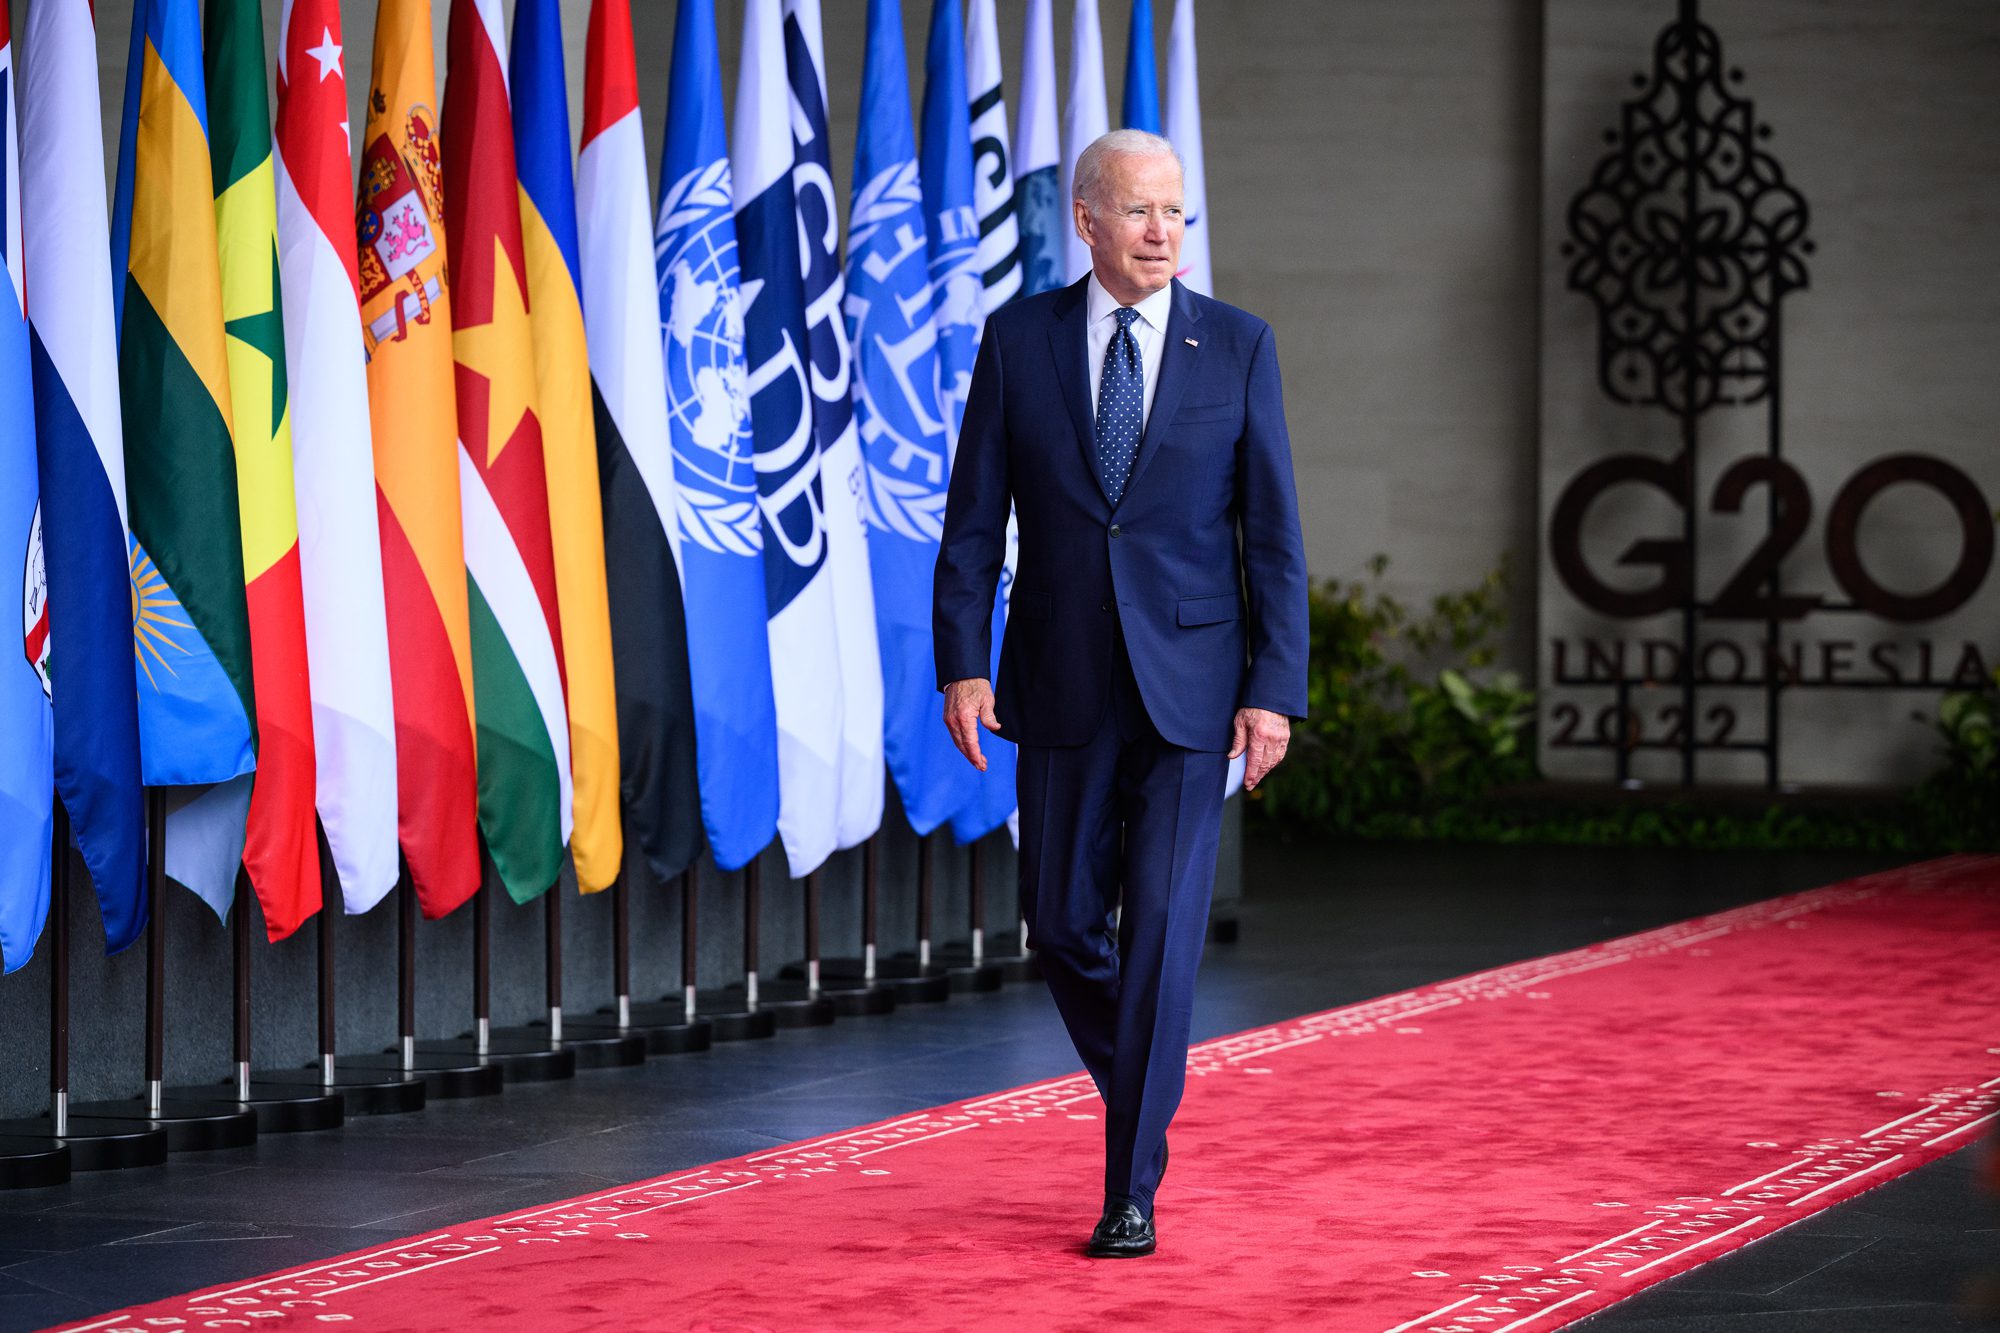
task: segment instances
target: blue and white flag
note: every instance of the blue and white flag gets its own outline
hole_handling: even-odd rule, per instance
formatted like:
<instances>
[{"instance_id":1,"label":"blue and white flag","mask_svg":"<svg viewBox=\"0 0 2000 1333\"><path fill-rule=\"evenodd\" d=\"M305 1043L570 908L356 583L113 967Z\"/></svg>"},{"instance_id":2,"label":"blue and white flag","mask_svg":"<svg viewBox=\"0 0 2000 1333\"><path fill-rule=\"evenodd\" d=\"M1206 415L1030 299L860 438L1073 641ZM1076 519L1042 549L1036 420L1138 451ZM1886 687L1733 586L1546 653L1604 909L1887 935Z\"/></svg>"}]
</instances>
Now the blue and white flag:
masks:
<instances>
[{"instance_id":1,"label":"blue and white flag","mask_svg":"<svg viewBox=\"0 0 2000 1333\"><path fill-rule=\"evenodd\" d=\"M718 866L731 871L754 859L776 832L779 809L778 742L769 651L761 510L755 466L731 174L723 127L720 70L713 0L680 0L676 24L655 245L691 683L695 709L698 777L704 827Z\"/></svg>"},{"instance_id":2,"label":"blue and white flag","mask_svg":"<svg viewBox=\"0 0 2000 1333\"><path fill-rule=\"evenodd\" d=\"M763 516L769 645L778 729L780 801L778 828L794 878L815 870L837 846L843 715L840 665L820 453L814 435L814 396L807 368L809 350L793 167L793 99L786 75L781 0L750 0L746 7L731 160L756 477Z\"/></svg>"},{"instance_id":3,"label":"blue and white flag","mask_svg":"<svg viewBox=\"0 0 2000 1333\"><path fill-rule=\"evenodd\" d=\"M1152 0L1133 0L1128 37L1128 48L1122 104L1122 127L1160 134L1161 130L1160 100L1155 60Z\"/></svg>"},{"instance_id":4,"label":"blue and white flag","mask_svg":"<svg viewBox=\"0 0 2000 1333\"><path fill-rule=\"evenodd\" d=\"M1177 276L1189 289L1204 295L1213 295L1195 34L1195 0L1176 0L1168 54L1166 134L1180 152L1184 165L1184 232Z\"/></svg>"},{"instance_id":5,"label":"blue and white flag","mask_svg":"<svg viewBox=\"0 0 2000 1333\"><path fill-rule=\"evenodd\" d=\"M24 248L35 291L59 295L35 301L29 313L47 576L51 591L51 646L61 648L55 722L55 782L98 896L109 953L134 944L147 926L144 802L141 775L121 409L94 22L88 0L40 0L26 16L21 123Z\"/></svg>"},{"instance_id":6,"label":"blue and white flag","mask_svg":"<svg viewBox=\"0 0 2000 1333\"><path fill-rule=\"evenodd\" d=\"M1053 39L1052 0L1030 0L1023 37L1020 94L1012 146L1016 212L1021 247L1022 295L1030 295L1063 285L1070 220L1065 208L1068 186L1060 177L1062 163L1058 129Z\"/></svg>"},{"instance_id":7,"label":"blue and white flag","mask_svg":"<svg viewBox=\"0 0 2000 1333\"><path fill-rule=\"evenodd\" d=\"M784 0L786 65L794 106L794 160L792 179L799 216L815 438L821 455L829 572L833 587L842 705L837 841L841 848L856 846L879 830L885 803L883 675L876 632L876 613L861 495L865 482L863 461L854 422L852 356L842 308L846 291L841 268L837 199L832 179L820 0Z\"/></svg>"},{"instance_id":8,"label":"blue and white flag","mask_svg":"<svg viewBox=\"0 0 2000 1333\"><path fill-rule=\"evenodd\" d=\"M972 138L963 35L958 0L934 0L926 61L926 80L922 116L921 177L932 286L936 300L940 397L949 440L954 453L986 309L979 255L981 226L975 203ZM1002 824L1015 804L1016 751L1012 742L989 736L981 745L989 764L984 774L974 773L974 795L951 815L954 833L960 841L973 841ZM1005 620L1009 578L1003 575L993 614L993 660L990 676L995 676ZM1004 112L994 123L1004 128Z\"/></svg>"},{"instance_id":9,"label":"blue and white flag","mask_svg":"<svg viewBox=\"0 0 2000 1333\"><path fill-rule=\"evenodd\" d=\"M17 89L8 19L0 7L0 565L22 635L22 658L9 661L0 679L0 845L0 970L11 972L28 963L48 916L53 808L53 718L50 701L48 593L42 535L29 331L26 321L19 154L16 127Z\"/></svg>"},{"instance_id":10,"label":"blue and white flag","mask_svg":"<svg viewBox=\"0 0 2000 1333\"><path fill-rule=\"evenodd\" d=\"M1021 239L1015 211L1016 204L994 0L971 0L967 34L966 59L974 180L974 205L979 227L976 261L982 280L984 313L989 314L1022 292Z\"/></svg>"},{"instance_id":11,"label":"blue and white flag","mask_svg":"<svg viewBox=\"0 0 2000 1333\"><path fill-rule=\"evenodd\" d=\"M938 392L938 339L929 274L924 212L907 79L900 0L868 0L867 38L850 214L846 314L853 354L856 421L866 464L867 528L885 695L884 731L887 763L911 827L927 835L974 798L978 775L955 750L943 723L936 686L932 626L932 588L948 483L948 435Z\"/></svg>"},{"instance_id":12,"label":"blue and white flag","mask_svg":"<svg viewBox=\"0 0 2000 1333\"><path fill-rule=\"evenodd\" d=\"M1101 32L1097 0L1076 0L1073 12L1068 93L1064 107L1061 181L1067 255L1063 283L1074 282L1091 270L1090 251L1077 233L1073 221L1072 194L1077 160L1084 148L1109 130Z\"/></svg>"},{"instance_id":13,"label":"blue and white flag","mask_svg":"<svg viewBox=\"0 0 2000 1333\"><path fill-rule=\"evenodd\" d=\"M959 0L934 0L926 55L920 163L926 233L938 328L940 389L949 440L955 449L984 319L984 300L977 259L979 224L975 211L967 86Z\"/></svg>"}]
</instances>

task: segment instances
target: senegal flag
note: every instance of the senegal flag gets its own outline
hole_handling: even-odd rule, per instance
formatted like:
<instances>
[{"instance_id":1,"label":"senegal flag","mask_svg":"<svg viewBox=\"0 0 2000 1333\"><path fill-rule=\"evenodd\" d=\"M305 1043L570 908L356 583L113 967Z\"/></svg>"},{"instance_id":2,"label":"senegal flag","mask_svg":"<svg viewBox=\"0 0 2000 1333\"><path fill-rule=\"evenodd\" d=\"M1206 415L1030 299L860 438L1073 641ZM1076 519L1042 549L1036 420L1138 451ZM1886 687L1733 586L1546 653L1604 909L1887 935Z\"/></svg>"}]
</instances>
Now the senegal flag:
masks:
<instances>
[{"instance_id":1,"label":"senegal flag","mask_svg":"<svg viewBox=\"0 0 2000 1333\"><path fill-rule=\"evenodd\" d=\"M244 861L273 941L290 935L322 902L315 820L315 760L287 387L271 134L267 110L262 23L258 0L208 0L205 31L211 165L219 254L259 742L258 763L249 809Z\"/></svg>"},{"instance_id":2,"label":"senegal flag","mask_svg":"<svg viewBox=\"0 0 2000 1333\"><path fill-rule=\"evenodd\" d=\"M618 874L622 855L619 735L590 365L580 298L581 268L558 0L517 0L510 74L524 250L526 258L561 626L574 790L572 853L580 890L590 893L608 887Z\"/></svg>"},{"instance_id":3,"label":"senegal flag","mask_svg":"<svg viewBox=\"0 0 2000 1333\"><path fill-rule=\"evenodd\" d=\"M470 635L461 518L451 332L451 282L442 227L441 147L439 138L429 0L382 0L377 13L357 213L361 315L375 465L398 771L398 836L424 916L442 918L480 888Z\"/></svg>"},{"instance_id":4,"label":"senegal flag","mask_svg":"<svg viewBox=\"0 0 2000 1333\"><path fill-rule=\"evenodd\" d=\"M454 281L452 309L463 509L478 737L479 817L489 852L511 897L524 902L555 884L570 833L572 794L557 592L544 455L500 0L453 0L447 44L448 71L443 120L445 223Z\"/></svg>"},{"instance_id":5,"label":"senegal flag","mask_svg":"<svg viewBox=\"0 0 2000 1333\"><path fill-rule=\"evenodd\" d=\"M197 0L140 0L135 9L125 97L112 242L131 550L134 650L139 699L142 774L147 785L213 784L249 773L255 767L252 661L231 421L231 397L219 269ZM206 899L219 912L227 908L227 893Z\"/></svg>"}]
</instances>

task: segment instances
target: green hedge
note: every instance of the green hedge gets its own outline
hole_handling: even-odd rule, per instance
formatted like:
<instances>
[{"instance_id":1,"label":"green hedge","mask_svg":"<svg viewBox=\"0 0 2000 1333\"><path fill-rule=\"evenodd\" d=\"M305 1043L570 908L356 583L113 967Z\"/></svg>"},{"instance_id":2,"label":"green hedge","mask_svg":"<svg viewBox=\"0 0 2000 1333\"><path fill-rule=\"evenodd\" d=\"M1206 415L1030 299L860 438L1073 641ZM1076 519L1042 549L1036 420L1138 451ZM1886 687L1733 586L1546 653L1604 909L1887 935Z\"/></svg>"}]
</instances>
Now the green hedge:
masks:
<instances>
[{"instance_id":1,"label":"green hedge","mask_svg":"<svg viewBox=\"0 0 2000 1333\"><path fill-rule=\"evenodd\" d=\"M1736 798L1720 802L1629 800L1612 789L1560 799L1539 788L1533 732L1537 698L1514 673L1495 670L1509 576L1504 564L1469 589L1446 593L1416 612L1383 588L1387 557L1377 556L1363 579L1316 584L1310 595L1309 717L1294 727L1289 757L1251 796L1252 818L1274 827L1309 829L1349 837L1588 845L1932 852L2000 849L2000 671L1989 689L1945 696L1934 717L1917 714L1940 737L1943 763L1935 774L1910 792L1872 803L1821 804Z\"/></svg>"}]
</instances>

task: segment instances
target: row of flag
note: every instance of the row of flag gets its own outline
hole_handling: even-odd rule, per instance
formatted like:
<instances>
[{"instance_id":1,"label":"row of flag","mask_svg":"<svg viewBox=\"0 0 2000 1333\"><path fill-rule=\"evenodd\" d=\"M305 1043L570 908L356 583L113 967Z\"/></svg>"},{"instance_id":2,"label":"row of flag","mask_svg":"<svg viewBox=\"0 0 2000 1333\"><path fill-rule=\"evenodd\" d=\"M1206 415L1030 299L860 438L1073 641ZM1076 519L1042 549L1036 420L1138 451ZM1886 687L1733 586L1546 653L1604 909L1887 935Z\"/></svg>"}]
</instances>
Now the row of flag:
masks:
<instances>
[{"instance_id":1,"label":"row of flag","mask_svg":"<svg viewBox=\"0 0 2000 1333\"><path fill-rule=\"evenodd\" d=\"M28 960L47 915L53 800L60 799L97 890L113 952L146 928L144 786L169 789L166 870L224 914L242 872L279 939L321 907L320 828L349 913L368 910L407 872L426 916L446 915L480 887L482 846L517 902L547 891L570 855L585 893L609 886L632 848L659 879L677 875L705 845L731 870L779 839L795 877L880 828L887 771L918 834L948 824L968 842L1006 823L1013 807L1013 747L992 744L984 776L957 757L940 722L932 676L930 589L949 470L983 319L1005 302L1082 276L1063 180L1108 121L1095 0L1076 0L1067 112L1057 132L1051 0L1030 0L1016 121L1005 108L993 0L933 0L920 113L910 106L900 0L871 0L845 252L831 167L820 0L750 0L732 124L725 130L714 0L679 0L658 198L648 200L629 0L591 2L580 147L573 158L558 0L516 0L510 35L497 0L452 0L438 108L429 0L381 0L356 181L338 0L285 0L276 39L276 122L268 116L259 2L137 0L114 194L103 189L90 0L39 0L28 9L21 65L0 11L0 551L20 558L24 656L0 685L0 952L9 971ZM1123 110L1126 125L1172 131L1189 165L1184 282L1208 290L1191 0L1176 0L1164 123L1153 69L1151 0L1137 0ZM997 652L1012 559L994 607Z\"/></svg>"}]
</instances>

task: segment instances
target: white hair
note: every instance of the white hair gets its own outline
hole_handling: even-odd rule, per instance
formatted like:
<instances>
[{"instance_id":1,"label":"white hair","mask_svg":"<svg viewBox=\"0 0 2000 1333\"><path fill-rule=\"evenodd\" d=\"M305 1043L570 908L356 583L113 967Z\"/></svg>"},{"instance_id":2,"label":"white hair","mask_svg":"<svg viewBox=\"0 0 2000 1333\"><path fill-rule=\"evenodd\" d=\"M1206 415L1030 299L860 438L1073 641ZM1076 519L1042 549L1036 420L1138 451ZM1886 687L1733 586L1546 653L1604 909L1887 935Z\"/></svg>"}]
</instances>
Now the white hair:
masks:
<instances>
[{"instance_id":1,"label":"white hair","mask_svg":"<svg viewBox=\"0 0 2000 1333\"><path fill-rule=\"evenodd\" d=\"M1166 138L1143 130L1124 128L1101 135L1084 148L1076 163L1072 191L1073 197L1094 209L1109 202L1102 197L1105 173L1110 159L1118 156L1171 157L1184 173L1184 163L1177 149Z\"/></svg>"}]
</instances>

